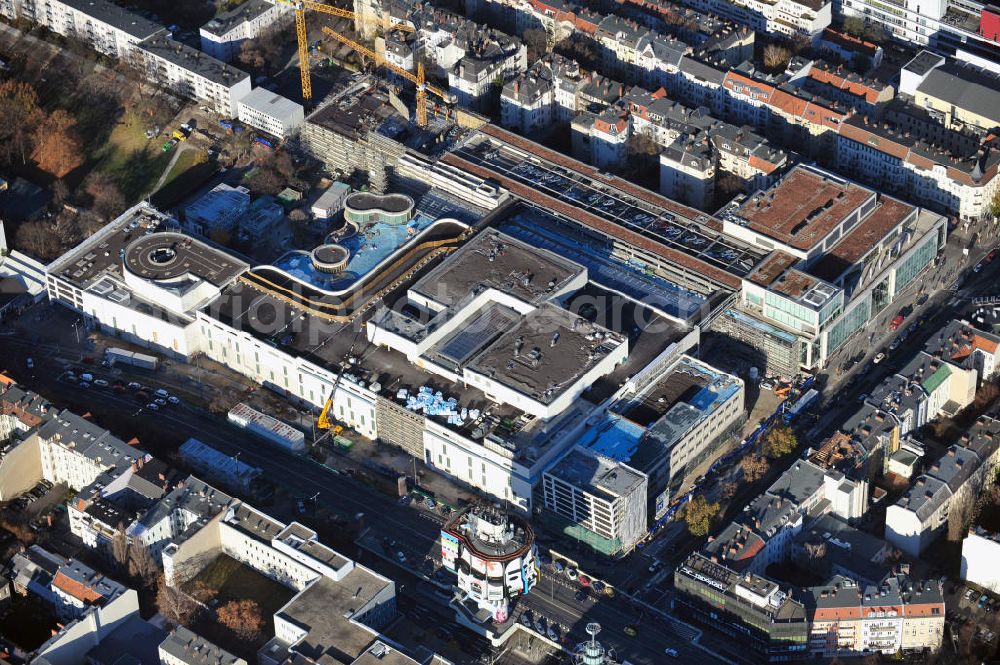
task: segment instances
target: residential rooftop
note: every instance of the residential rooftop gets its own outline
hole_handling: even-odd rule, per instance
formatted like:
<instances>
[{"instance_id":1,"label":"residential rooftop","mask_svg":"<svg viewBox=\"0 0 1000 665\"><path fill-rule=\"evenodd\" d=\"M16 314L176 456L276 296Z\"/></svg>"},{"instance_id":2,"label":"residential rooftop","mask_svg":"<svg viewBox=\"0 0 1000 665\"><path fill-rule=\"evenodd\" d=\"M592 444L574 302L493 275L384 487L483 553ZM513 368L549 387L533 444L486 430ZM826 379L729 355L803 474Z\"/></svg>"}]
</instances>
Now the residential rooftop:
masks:
<instances>
[{"instance_id":1,"label":"residential rooftop","mask_svg":"<svg viewBox=\"0 0 1000 665\"><path fill-rule=\"evenodd\" d=\"M249 93L241 98L238 102L282 122L289 122L296 118L301 118L302 109L301 105L279 94L262 87L255 87ZM269 0L258 0L265 4L270 5ZM280 2L275 4L280 6Z\"/></svg>"},{"instance_id":2,"label":"residential rooftop","mask_svg":"<svg viewBox=\"0 0 1000 665\"><path fill-rule=\"evenodd\" d=\"M66 5L96 20L110 25L117 29L125 32L138 40L144 40L160 33L166 33L166 28L118 5L107 0L60 0Z\"/></svg>"},{"instance_id":3,"label":"residential rooftop","mask_svg":"<svg viewBox=\"0 0 1000 665\"><path fill-rule=\"evenodd\" d=\"M198 49L174 40L166 35L159 35L143 41L138 48L153 56L163 59L212 82L229 88L243 80L249 78L249 74L208 55Z\"/></svg>"},{"instance_id":4,"label":"residential rooftop","mask_svg":"<svg viewBox=\"0 0 1000 665\"><path fill-rule=\"evenodd\" d=\"M199 31L219 37L223 36L244 23L253 21L276 6L280 7L282 3L276 3L269 0L246 0L246 1L227 11L219 13L201 27Z\"/></svg>"},{"instance_id":5,"label":"residential rooftop","mask_svg":"<svg viewBox=\"0 0 1000 665\"><path fill-rule=\"evenodd\" d=\"M38 431L40 438L54 442L107 468L114 468L120 471L126 470L141 457L146 456L143 451L126 443L95 423L68 410L64 409L42 424Z\"/></svg>"},{"instance_id":6,"label":"residential rooftop","mask_svg":"<svg viewBox=\"0 0 1000 665\"><path fill-rule=\"evenodd\" d=\"M232 654L183 626L177 626L159 646L160 650L169 655L174 661L190 665L246 665L246 661Z\"/></svg>"},{"instance_id":7,"label":"residential rooftop","mask_svg":"<svg viewBox=\"0 0 1000 665\"><path fill-rule=\"evenodd\" d=\"M356 566L339 582L323 575L290 600L276 615L301 628L306 634L293 648L296 653L315 662L340 665L351 665L372 643L379 634L359 621L359 613L375 600L379 594L393 587L393 582L361 566Z\"/></svg>"}]
</instances>

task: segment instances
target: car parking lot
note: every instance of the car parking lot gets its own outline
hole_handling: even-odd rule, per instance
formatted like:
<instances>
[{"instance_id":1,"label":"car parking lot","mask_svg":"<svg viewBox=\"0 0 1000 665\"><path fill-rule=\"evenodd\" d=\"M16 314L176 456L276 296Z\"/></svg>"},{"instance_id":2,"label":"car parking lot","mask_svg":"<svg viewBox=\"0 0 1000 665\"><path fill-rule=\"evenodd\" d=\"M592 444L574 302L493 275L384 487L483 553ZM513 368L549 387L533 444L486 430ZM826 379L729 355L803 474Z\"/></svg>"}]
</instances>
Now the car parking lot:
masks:
<instances>
[{"instance_id":1,"label":"car parking lot","mask_svg":"<svg viewBox=\"0 0 1000 665\"><path fill-rule=\"evenodd\" d=\"M162 388L145 385L135 381L127 382L116 375L115 371L109 367L90 367L69 364L63 367L63 371L59 378L61 382L75 384L80 390L97 389L109 390L119 395L132 394L140 405L139 410L157 411L162 408L181 405L181 399Z\"/></svg>"},{"instance_id":2,"label":"car parking lot","mask_svg":"<svg viewBox=\"0 0 1000 665\"><path fill-rule=\"evenodd\" d=\"M476 164L485 165L520 183L543 192L548 195L655 240L669 247L700 259L738 276L745 276L763 259L763 253L759 250L713 233L697 222L708 220L685 220L670 212L599 186L560 166L547 164L535 158L526 158L495 147L488 140L476 145L455 150L459 156Z\"/></svg>"}]
</instances>

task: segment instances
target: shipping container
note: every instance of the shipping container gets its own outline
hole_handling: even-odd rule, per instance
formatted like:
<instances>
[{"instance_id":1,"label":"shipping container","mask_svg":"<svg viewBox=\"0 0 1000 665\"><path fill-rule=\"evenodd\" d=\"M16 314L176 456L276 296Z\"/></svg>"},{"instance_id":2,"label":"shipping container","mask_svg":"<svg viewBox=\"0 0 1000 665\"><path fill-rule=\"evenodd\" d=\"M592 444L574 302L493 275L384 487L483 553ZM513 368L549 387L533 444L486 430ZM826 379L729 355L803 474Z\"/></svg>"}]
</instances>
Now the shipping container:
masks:
<instances>
[{"instance_id":1,"label":"shipping container","mask_svg":"<svg viewBox=\"0 0 1000 665\"><path fill-rule=\"evenodd\" d=\"M129 351L122 349L113 347L107 349L105 352L106 359L113 364L124 364L155 371L158 367L159 359L150 355Z\"/></svg>"},{"instance_id":2,"label":"shipping container","mask_svg":"<svg viewBox=\"0 0 1000 665\"><path fill-rule=\"evenodd\" d=\"M306 452L305 436L303 432L266 414L260 412L243 403L239 403L228 412L228 420L234 424L271 442L295 454L300 454Z\"/></svg>"}]
</instances>

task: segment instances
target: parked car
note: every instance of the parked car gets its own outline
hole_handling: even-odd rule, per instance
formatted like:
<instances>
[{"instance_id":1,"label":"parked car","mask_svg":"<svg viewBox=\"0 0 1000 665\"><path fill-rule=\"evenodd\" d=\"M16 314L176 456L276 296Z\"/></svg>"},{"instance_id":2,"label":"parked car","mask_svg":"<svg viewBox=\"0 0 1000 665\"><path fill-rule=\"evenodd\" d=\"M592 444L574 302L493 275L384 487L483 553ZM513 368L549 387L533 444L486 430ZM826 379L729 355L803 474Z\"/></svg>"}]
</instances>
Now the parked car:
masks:
<instances>
[{"instance_id":1,"label":"parked car","mask_svg":"<svg viewBox=\"0 0 1000 665\"><path fill-rule=\"evenodd\" d=\"M100 379L95 379L93 382L94 385L100 387L105 387L109 386L109 382L107 380L98 378Z\"/></svg>"},{"instance_id":2,"label":"parked car","mask_svg":"<svg viewBox=\"0 0 1000 665\"><path fill-rule=\"evenodd\" d=\"M172 396L168 396L167 401L171 404L176 405L180 403L180 399L178 397L171 395Z\"/></svg>"},{"instance_id":3,"label":"parked car","mask_svg":"<svg viewBox=\"0 0 1000 665\"><path fill-rule=\"evenodd\" d=\"M574 568L571 567L566 569L566 575L568 579L572 580L576 580L578 577L578 571Z\"/></svg>"},{"instance_id":4,"label":"parked car","mask_svg":"<svg viewBox=\"0 0 1000 665\"><path fill-rule=\"evenodd\" d=\"M155 403L150 403L146 405L146 408L152 411L156 411L159 410L159 406Z\"/></svg>"},{"instance_id":5,"label":"parked car","mask_svg":"<svg viewBox=\"0 0 1000 665\"><path fill-rule=\"evenodd\" d=\"M157 389L154 393L155 396L162 399L166 399L171 396L166 390L162 389Z\"/></svg>"},{"instance_id":6,"label":"parked car","mask_svg":"<svg viewBox=\"0 0 1000 665\"><path fill-rule=\"evenodd\" d=\"M29 357L26 360L26 365L28 369L33 369L34 367L34 363L33 358Z\"/></svg>"},{"instance_id":7,"label":"parked car","mask_svg":"<svg viewBox=\"0 0 1000 665\"><path fill-rule=\"evenodd\" d=\"M127 385L128 388L132 390L140 390L142 386L141 385L140 383L136 382L129 382Z\"/></svg>"},{"instance_id":8,"label":"parked car","mask_svg":"<svg viewBox=\"0 0 1000 665\"><path fill-rule=\"evenodd\" d=\"M880 363L884 360L886 356L884 352L880 352L873 357L873 361L876 365Z\"/></svg>"},{"instance_id":9,"label":"parked car","mask_svg":"<svg viewBox=\"0 0 1000 665\"><path fill-rule=\"evenodd\" d=\"M666 648L664 653L669 656L673 658L678 658L679 654L677 650L673 648Z\"/></svg>"}]
</instances>

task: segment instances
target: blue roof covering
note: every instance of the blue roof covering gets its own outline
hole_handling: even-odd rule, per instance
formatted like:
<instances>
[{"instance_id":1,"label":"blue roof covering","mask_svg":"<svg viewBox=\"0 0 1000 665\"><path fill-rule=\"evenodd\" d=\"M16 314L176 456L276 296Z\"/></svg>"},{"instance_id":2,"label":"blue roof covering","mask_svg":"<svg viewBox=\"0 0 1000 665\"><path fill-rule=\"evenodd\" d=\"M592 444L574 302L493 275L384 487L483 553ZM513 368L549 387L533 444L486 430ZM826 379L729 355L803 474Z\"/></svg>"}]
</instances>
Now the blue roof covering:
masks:
<instances>
[{"instance_id":1,"label":"blue roof covering","mask_svg":"<svg viewBox=\"0 0 1000 665\"><path fill-rule=\"evenodd\" d=\"M635 452L642 437L646 432L646 428L624 418L612 416L606 418L585 433L579 444L590 449L603 456L622 462L628 462Z\"/></svg>"}]
</instances>

